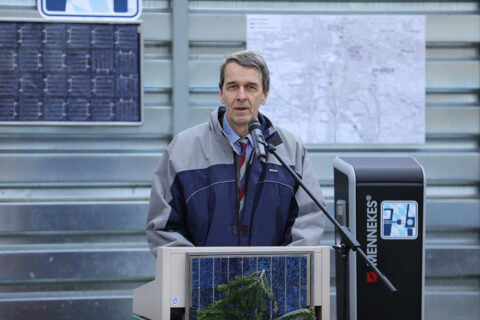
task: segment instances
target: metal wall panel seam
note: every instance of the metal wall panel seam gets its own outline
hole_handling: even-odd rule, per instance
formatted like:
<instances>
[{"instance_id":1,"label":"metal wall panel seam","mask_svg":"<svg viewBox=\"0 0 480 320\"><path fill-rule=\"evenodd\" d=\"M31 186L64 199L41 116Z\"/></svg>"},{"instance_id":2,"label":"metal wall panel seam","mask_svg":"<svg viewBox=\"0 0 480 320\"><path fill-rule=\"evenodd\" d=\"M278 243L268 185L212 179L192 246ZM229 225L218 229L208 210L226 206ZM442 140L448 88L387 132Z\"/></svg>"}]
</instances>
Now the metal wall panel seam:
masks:
<instances>
[{"instance_id":1,"label":"metal wall panel seam","mask_svg":"<svg viewBox=\"0 0 480 320\"><path fill-rule=\"evenodd\" d=\"M172 35L173 39L172 44L173 68L173 87L172 85L173 97L172 99L173 103L173 136L187 128L188 124L188 82L189 76L188 71L189 49L189 40L188 27L189 23L188 12L188 0L177 0L172 2Z\"/></svg>"}]
</instances>

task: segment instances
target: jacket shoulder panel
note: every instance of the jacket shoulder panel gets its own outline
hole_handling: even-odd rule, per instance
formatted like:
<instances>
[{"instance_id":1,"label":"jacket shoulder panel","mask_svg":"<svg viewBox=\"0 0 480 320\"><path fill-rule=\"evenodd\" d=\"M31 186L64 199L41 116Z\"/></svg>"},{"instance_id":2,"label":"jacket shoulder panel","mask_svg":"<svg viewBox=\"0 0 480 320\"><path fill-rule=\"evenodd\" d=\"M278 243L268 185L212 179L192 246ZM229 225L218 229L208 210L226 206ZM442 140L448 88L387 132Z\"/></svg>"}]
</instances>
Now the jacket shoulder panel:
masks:
<instances>
[{"instance_id":1,"label":"jacket shoulder panel","mask_svg":"<svg viewBox=\"0 0 480 320\"><path fill-rule=\"evenodd\" d=\"M170 163L174 168L175 173L191 170L204 169L214 165L225 164L233 164L233 157L232 148L227 139L212 131L207 122L188 129L178 134L167 148Z\"/></svg>"}]
</instances>

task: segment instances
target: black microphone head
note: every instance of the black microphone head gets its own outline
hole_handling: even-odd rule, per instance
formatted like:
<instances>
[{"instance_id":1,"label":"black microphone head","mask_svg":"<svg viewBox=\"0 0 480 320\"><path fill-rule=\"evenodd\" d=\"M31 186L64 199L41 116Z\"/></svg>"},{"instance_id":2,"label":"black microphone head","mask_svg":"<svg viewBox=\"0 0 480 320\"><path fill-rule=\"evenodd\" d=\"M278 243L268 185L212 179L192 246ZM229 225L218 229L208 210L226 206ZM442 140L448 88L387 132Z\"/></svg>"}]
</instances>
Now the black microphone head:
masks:
<instances>
[{"instance_id":1,"label":"black microphone head","mask_svg":"<svg viewBox=\"0 0 480 320\"><path fill-rule=\"evenodd\" d=\"M261 125L257 119L253 119L249 122L248 126L248 130L251 134L252 130L257 129L262 130L262 129Z\"/></svg>"}]
</instances>

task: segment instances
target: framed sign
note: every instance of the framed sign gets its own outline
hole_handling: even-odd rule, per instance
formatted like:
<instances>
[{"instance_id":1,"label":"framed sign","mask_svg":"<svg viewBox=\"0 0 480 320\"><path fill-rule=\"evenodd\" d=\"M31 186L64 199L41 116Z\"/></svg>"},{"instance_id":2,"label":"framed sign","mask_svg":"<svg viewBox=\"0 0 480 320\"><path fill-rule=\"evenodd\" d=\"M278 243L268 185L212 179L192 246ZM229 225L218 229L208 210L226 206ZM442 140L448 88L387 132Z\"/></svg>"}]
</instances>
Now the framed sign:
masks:
<instances>
[{"instance_id":1,"label":"framed sign","mask_svg":"<svg viewBox=\"0 0 480 320\"><path fill-rule=\"evenodd\" d=\"M137 22L116 24L96 23L53 23L41 21L1 21L0 31L3 36L0 39L0 124L78 124L139 125L142 121L143 108L142 47L141 24Z\"/></svg>"},{"instance_id":2,"label":"framed sign","mask_svg":"<svg viewBox=\"0 0 480 320\"><path fill-rule=\"evenodd\" d=\"M74 20L83 19L134 20L138 18L141 14L142 8L142 0L37 0L37 7L41 16L47 19L57 19Z\"/></svg>"}]
</instances>

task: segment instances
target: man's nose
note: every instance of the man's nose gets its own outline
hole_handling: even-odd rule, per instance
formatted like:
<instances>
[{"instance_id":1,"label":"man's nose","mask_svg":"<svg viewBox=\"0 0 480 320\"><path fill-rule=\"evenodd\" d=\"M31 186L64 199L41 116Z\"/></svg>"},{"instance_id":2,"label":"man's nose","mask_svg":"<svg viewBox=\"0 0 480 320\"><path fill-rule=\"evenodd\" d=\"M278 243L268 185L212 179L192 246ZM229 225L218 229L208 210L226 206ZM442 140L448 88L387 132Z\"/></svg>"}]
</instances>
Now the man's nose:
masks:
<instances>
[{"instance_id":1,"label":"man's nose","mask_svg":"<svg viewBox=\"0 0 480 320\"><path fill-rule=\"evenodd\" d=\"M245 92L243 87L240 87L239 92L237 96L237 100L241 101L245 101L246 99L246 97Z\"/></svg>"}]
</instances>

